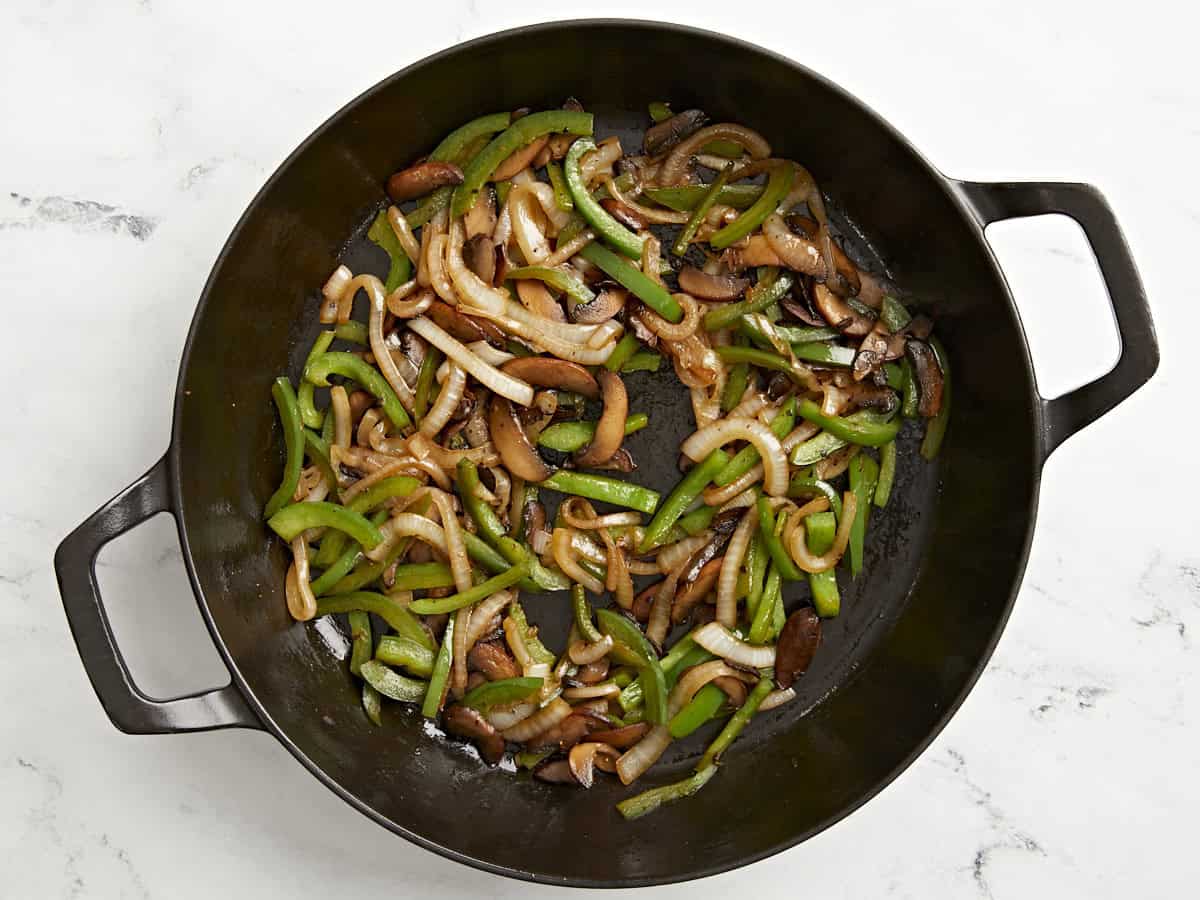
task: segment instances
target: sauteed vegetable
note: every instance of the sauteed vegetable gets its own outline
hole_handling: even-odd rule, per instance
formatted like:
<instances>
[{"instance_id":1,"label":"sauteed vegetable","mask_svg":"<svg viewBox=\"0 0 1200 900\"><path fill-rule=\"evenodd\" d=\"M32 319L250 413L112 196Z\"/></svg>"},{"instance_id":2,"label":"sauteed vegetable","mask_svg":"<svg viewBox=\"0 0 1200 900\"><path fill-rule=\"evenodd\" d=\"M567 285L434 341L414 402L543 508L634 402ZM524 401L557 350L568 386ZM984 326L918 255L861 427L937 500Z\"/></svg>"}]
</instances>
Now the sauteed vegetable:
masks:
<instances>
[{"instance_id":1,"label":"sauteed vegetable","mask_svg":"<svg viewBox=\"0 0 1200 900\"><path fill-rule=\"evenodd\" d=\"M265 510L268 525L291 547L285 599L294 619L347 615L350 672L362 679L364 714L380 725L384 700L413 705L495 765L509 752L538 779L589 788L601 772L632 785L676 741L715 719L726 721L688 779L626 799L617 808L629 819L701 790L752 717L791 701L821 642L822 621L840 612L839 582L862 572L871 510L887 505L901 465L896 440L905 418L926 422L920 456L934 459L946 432L951 394L947 356L928 318L908 310L884 280L851 261L834 237L819 188L802 165L776 156L756 130L655 103L641 149L595 135L592 116L571 99L559 110L493 113L462 125L423 159L387 179L392 205L380 212L367 234L389 257L386 279L338 266L322 289L321 325L297 384L279 377L271 389L284 431L285 471ZM622 375L647 369L678 380L690 399L696 429L680 446L683 475L667 496L640 484L626 437L656 424L630 395ZM522 603L522 593L548 594L573 615L566 641L551 649Z\"/></svg>"}]
</instances>

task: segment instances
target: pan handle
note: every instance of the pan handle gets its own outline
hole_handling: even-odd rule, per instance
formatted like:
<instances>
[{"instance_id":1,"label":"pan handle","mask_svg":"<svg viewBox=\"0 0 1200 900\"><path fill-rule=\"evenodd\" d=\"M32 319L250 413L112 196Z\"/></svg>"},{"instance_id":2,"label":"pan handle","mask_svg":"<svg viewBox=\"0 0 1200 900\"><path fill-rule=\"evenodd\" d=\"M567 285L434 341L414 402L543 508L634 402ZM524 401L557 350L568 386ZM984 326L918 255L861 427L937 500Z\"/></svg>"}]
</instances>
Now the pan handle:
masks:
<instances>
[{"instance_id":1,"label":"pan handle","mask_svg":"<svg viewBox=\"0 0 1200 900\"><path fill-rule=\"evenodd\" d=\"M186 732L232 727L263 728L235 684L178 698L161 700L149 697L136 686L117 645L102 601L95 573L95 559L103 545L162 511L174 512L169 485L169 459L165 455L149 471L99 509L62 541L55 554L55 568L68 621L89 679L110 719L122 732L138 734Z\"/></svg>"},{"instance_id":2,"label":"pan handle","mask_svg":"<svg viewBox=\"0 0 1200 900\"><path fill-rule=\"evenodd\" d=\"M1113 369L1092 382L1052 400L1042 399L1044 455L1048 456L1062 442L1121 403L1152 377L1160 363L1158 345L1142 282L1111 207L1098 189L1088 184L1043 182L987 183L961 181L956 184L983 226L1004 219L1059 213L1074 219L1083 229L1099 265L1116 322L1121 348L1120 356Z\"/></svg>"}]
</instances>

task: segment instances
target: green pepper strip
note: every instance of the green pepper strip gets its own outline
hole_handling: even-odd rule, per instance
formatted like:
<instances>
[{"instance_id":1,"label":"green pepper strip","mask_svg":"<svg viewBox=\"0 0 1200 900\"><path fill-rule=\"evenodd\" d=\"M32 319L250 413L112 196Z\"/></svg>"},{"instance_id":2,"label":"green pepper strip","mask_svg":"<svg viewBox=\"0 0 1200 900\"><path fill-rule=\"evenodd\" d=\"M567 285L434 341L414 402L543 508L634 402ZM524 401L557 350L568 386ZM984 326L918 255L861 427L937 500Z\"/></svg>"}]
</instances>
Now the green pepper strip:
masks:
<instances>
[{"instance_id":1,"label":"green pepper strip","mask_svg":"<svg viewBox=\"0 0 1200 900\"><path fill-rule=\"evenodd\" d=\"M530 563L528 557L503 573L496 575L480 584L461 592L442 598L423 598L413 601L410 605L411 611L416 614L426 615L452 612L475 603L497 592L513 585L527 576L530 571Z\"/></svg>"},{"instance_id":2,"label":"green pepper strip","mask_svg":"<svg viewBox=\"0 0 1200 900\"><path fill-rule=\"evenodd\" d=\"M434 646L429 636L412 613L397 599L373 592L353 592L353 593L333 595L318 600L317 609L318 616L355 611L363 611L380 616L398 633L432 650Z\"/></svg>"},{"instance_id":3,"label":"green pepper strip","mask_svg":"<svg viewBox=\"0 0 1200 900\"><path fill-rule=\"evenodd\" d=\"M723 361L731 363L745 362L763 369L781 372L796 380L797 375L792 366L791 362L773 351L762 350L755 348L730 345L714 348L717 354Z\"/></svg>"},{"instance_id":4,"label":"green pepper strip","mask_svg":"<svg viewBox=\"0 0 1200 900\"><path fill-rule=\"evenodd\" d=\"M686 255L690 245L703 221L716 202L718 196L729 180L730 169L726 168L720 172L711 184L700 203L695 207L688 221L678 236L672 247L672 252L677 256L682 257ZM740 156L740 146L738 152Z\"/></svg>"},{"instance_id":5,"label":"green pepper strip","mask_svg":"<svg viewBox=\"0 0 1200 900\"><path fill-rule=\"evenodd\" d=\"M886 507L895 481L897 461L897 448L894 440L880 446L880 467L878 480L873 499L875 506L882 508Z\"/></svg>"},{"instance_id":6,"label":"green pepper strip","mask_svg":"<svg viewBox=\"0 0 1200 900\"><path fill-rule=\"evenodd\" d=\"M807 574L809 581L814 607L818 615L823 618L836 617L840 610L840 597L835 570L831 568L823 572ZM809 550L814 554L820 556L829 551L835 541L836 525L835 515L831 512L823 512L810 515L805 520L806 538Z\"/></svg>"},{"instance_id":7,"label":"green pepper strip","mask_svg":"<svg viewBox=\"0 0 1200 900\"><path fill-rule=\"evenodd\" d=\"M589 137L581 137L572 144L564 160L564 175L576 209L599 237L632 259L640 259L645 238L631 231L611 216L589 192L581 171L581 161L584 154L596 149L596 143Z\"/></svg>"},{"instance_id":8,"label":"green pepper strip","mask_svg":"<svg viewBox=\"0 0 1200 900\"><path fill-rule=\"evenodd\" d=\"M888 420L882 423L850 417L823 414L818 404L806 398L799 403L797 411L801 417L820 426L827 432L849 443L878 447L894 439L900 428L900 418L894 415Z\"/></svg>"},{"instance_id":9,"label":"green pepper strip","mask_svg":"<svg viewBox=\"0 0 1200 900\"><path fill-rule=\"evenodd\" d=\"M638 340L632 332L627 332L621 339L605 363L605 368L613 372L618 372L624 364L636 353L640 346Z\"/></svg>"},{"instance_id":10,"label":"green pepper strip","mask_svg":"<svg viewBox=\"0 0 1200 900\"><path fill-rule=\"evenodd\" d=\"M699 664L715 657L703 648L696 645L690 633L679 640L660 661L660 665L664 672L668 689L673 688L684 670L694 665ZM640 675L623 688L618 700L625 713L643 704L643 691Z\"/></svg>"},{"instance_id":11,"label":"green pepper strip","mask_svg":"<svg viewBox=\"0 0 1200 900\"><path fill-rule=\"evenodd\" d=\"M944 347L937 338L931 336L930 344L943 375L943 389L941 405L938 413L927 424L924 438L920 447L920 455L929 462L937 456L943 441L949 418L951 401L951 376L947 353Z\"/></svg>"},{"instance_id":12,"label":"green pepper strip","mask_svg":"<svg viewBox=\"0 0 1200 900\"><path fill-rule=\"evenodd\" d=\"M695 535L707 528L716 514L717 507L702 506L696 510L680 517L676 524L680 528L689 536Z\"/></svg>"},{"instance_id":13,"label":"green pepper strip","mask_svg":"<svg viewBox=\"0 0 1200 900\"><path fill-rule=\"evenodd\" d=\"M546 163L547 174L554 192L555 202L559 209L565 212L570 212L574 210L574 203L566 183L562 167L557 161L552 160Z\"/></svg>"},{"instance_id":14,"label":"green pepper strip","mask_svg":"<svg viewBox=\"0 0 1200 900\"><path fill-rule=\"evenodd\" d=\"M332 444L334 433L334 415L325 414L323 423L321 427L321 437L327 446Z\"/></svg>"},{"instance_id":15,"label":"green pepper strip","mask_svg":"<svg viewBox=\"0 0 1200 900\"><path fill-rule=\"evenodd\" d=\"M411 420L395 393L380 373L358 356L344 352L326 352L309 367L305 377L316 386L327 386L329 374L337 374L352 379L376 397L380 402L386 416L399 430L411 426Z\"/></svg>"},{"instance_id":16,"label":"green pepper strip","mask_svg":"<svg viewBox=\"0 0 1200 900\"><path fill-rule=\"evenodd\" d=\"M367 682L363 681L362 702L365 713L370 721L377 726L382 726L382 719L381 696L379 692Z\"/></svg>"},{"instance_id":17,"label":"green pepper strip","mask_svg":"<svg viewBox=\"0 0 1200 900\"><path fill-rule=\"evenodd\" d=\"M668 104L661 101L654 101L648 104L648 110L651 120L656 124L672 117L673 114Z\"/></svg>"},{"instance_id":18,"label":"green pepper strip","mask_svg":"<svg viewBox=\"0 0 1200 900\"><path fill-rule=\"evenodd\" d=\"M410 476L393 476L379 482L346 504L346 508L353 512L365 514L375 507L394 497L408 496L420 486L420 482ZM328 568L344 558L345 534L336 531L328 534L322 541L317 555L313 561L316 565ZM376 520L375 525L382 524Z\"/></svg>"},{"instance_id":19,"label":"green pepper strip","mask_svg":"<svg viewBox=\"0 0 1200 900\"><path fill-rule=\"evenodd\" d=\"M769 640L773 614L780 597L782 588L781 574L777 566L772 565L768 571L762 596L751 623L747 639L752 644L763 644Z\"/></svg>"},{"instance_id":20,"label":"green pepper strip","mask_svg":"<svg viewBox=\"0 0 1200 900\"><path fill-rule=\"evenodd\" d=\"M690 186L659 188L647 187L644 194L657 203L679 212L690 212L703 200L709 189L703 184ZM717 202L741 210L747 209L762 196L763 190L761 185L736 184L725 186L718 195Z\"/></svg>"},{"instance_id":21,"label":"green pepper strip","mask_svg":"<svg viewBox=\"0 0 1200 900\"><path fill-rule=\"evenodd\" d=\"M357 676L361 674L361 666L372 658L373 647L371 626L369 614L359 610L349 612L348 617L352 642L352 648L349 666L351 673Z\"/></svg>"},{"instance_id":22,"label":"green pepper strip","mask_svg":"<svg viewBox=\"0 0 1200 900\"><path fill-rule=\"evenodd\" d=\"M738 363L730 368L725 385L722 392L720 407L723 413L727 413L737 406L745 392L749 382L749 363Z\"/></svg>"},{"instance_id":23,"label":"green pepper strip","mask_svg":"<svg viewBox=\"0 0 1200 900\"><path fill-rule=\"evenodd\" d=\"M530 279L540 281L559 291L563 292L578 304L586 304L595 299L596 294L586 286L582 280L562 269L535 265L510 269L505 276L506 280L517 280Z\"/></svg>"},{"instance_id":24,"label":"green pepper strip","mask_svg":"<svg viewBox=\"0 0 1200 900\"><path fill-rule=\"evenodd\" d=\"M869 518L870 504L875 491L879 470L877 463L870 457L860 453L849 464L849 483L857 502L856 514L850 533L848 550L852 575L857 577L863 565L865 534Z\"/></svg>"},{"instance_id":25,"label":"green pepper strip","mask_svg":"<svg viewBox=\"0 0 1200 900\"><path fill-rule=\"evenodd\" d=\"M593 438L597 423L592 421L575 421L558 423L545 428L538 437L537 444L564 453L572 453L586 446ZM624 434L628 436L646 427L650 418L644 413L635 413L626 419Z\"/></svg>"},{"instance_id":26,"label":"green pepper strip","mask_svg":"<svg viewBox=\"0 0 1200 900\"><path fill-rule=\"evenodd\" d=\"M915 374L910 361L906 357L901 360L901 367L903 375L903 387L902 416L907 419L913 419L918 417L919 397Z\"/></svg>"},{"instance_id":27,"label":"green pepper strip","mask_svg":"<svg viewBox=\"0 0 1200 900\"><path fill-rule=\"evenodd\" d=\"M340 323L335 327L334 334L337 339L365 346L369 343L369 339L367 327L364 323L354 320L350 320L344 323Z\"/></svg>"},{"instance_id":28,"label":"green pepper strip","mask_svg":"<svg viewBox=\"0 0 1200 900\"><path fill-rule=\"evenodd\" d=\"M723 487L743 476L759 463L761 457L754 445L747 445L736 454L723 469L714 476L713 481L716 485ZM775 437L781 440L791 432L795 419L795 397L791 396L780 408L773 418L769 426Z\"/></svg>"},{"instance_id":29,"label":"green pepper strip","mask_svg":"<svg viewBox=\"0 0 1200 900\"><path fill-rule=\"evenodd\" d=\"M880 320L889 332L895 333L903 328L911 322L911 316L903 305L893 297L889 295L885 295L882 300L880 315Z\"/></svg>"},{"instance_id":30,"label":"green pepper strip","mask_svg":"<svg viewBox=\"0 0 1200 900\"><path fill-rule=\"evenodd\" d=\"M836 339L841 333L831 328L790 326L775 324L774 329L779 338L792 346ZM739 330L748 337L761 342L766 346L770 346L770 342L754 320L743 319L738 322Z\"/></svg>"},{"instance_id":31,"label":"green pepper strip","mask_svg":"<svg viewBox=\"0 0 1200 900\"><path fill-rule=\"evenodd\" d=\"M418 373L414 397L414 406L413 415L418 423L426 416L429 407L436 371L442 360L441 350L429 344Z\"/></svg>"},{"instance_id":32,"label":"green pepper strip","mask_svg":"<svg viewBox=\"0 0 1200 900\"><path fill-rule=\"evenodd\" d=\"M323 331L317 336L307 357L302 373L300 386L297 393L297 397L301 418L307 427L318 429L322 427L326 415L324 411L316 409L314 402L314 385L306 379L309 366L318 358L327 351L335 336L334 331Z\"/></svg>"},{"instance_id":33,"label":"green pepper strip","mask_svg":"<svg viewBox=\"0 0 1200 900\"><path fill-rule=\"evenodd\" d=\"M575 584L571 588L572 603L575 623L582 637L591 644L602 640L602 635L593 623L591 607L586 597L585 589L581 585Z\"/></svg>"},{"instance_id":34,"label":"green pepper strip","mask_svg":"<svg viewBox=\"0 0 1200 900\"><path fill-rule=\"evenodd\" d=\"M776 532L777 516L772 510L768 497L760 497L757 504L759 519L759 532L762 536L768 553L776 568L784 579L791 581L800 580L802 574L782 544L782 540Z\"/></svg>"},{"instance_id":35,"label":"green pepper strip","mask_svg":"<svg viewBox=\"0 0 1200 900\"><path fill-rule=\"evenodd\" d=\"M832 510L840 518L842 510L842 501L840 493L827 482L819 479L798 475L791 480L787 493L789 497L805 497L819 495L824 496L828 501Z\"/></svg>"},{"instance_id":36,"label":"green pepper strip","mask_svg":"<svg viewBox=\"0 0 1200 900\"><path fill-rule=\"evenodd\" d=\"M469 557L489 573L496 574L508 571L512 563L501 553L475 534L464 530L463 537ZM571 583L569 579L554 570L547 569L530 555L531 569L530 577L522 580L520 584L521 589L532 591L559 591L568 589Z\"/></svg>"},{"instance_id":37,"label":"green pepper strip","mask_svg":"<svg viewBox=\"0 0 1200 900\"><path fill-rule=\"evenodd\" d=\"M678 782L649 790L617 803L617 809L626 820L633 820L652 812L666 804L692 796L702 789L716 772L716 766L709 765L687 778Z\"/></svg>"},{"instance_id":38,"label":"green pepper strip","mask_svg":"<svg viewBox=\"0 0 1200 900\"><path fill-rule=\"evenodd\" d=\"M485 712L493 707L513 704L524 700L541 689L544 682L543 677L515 677L484 683L467 693L461 701L463 706Z\"/></svg>"},{"instance_id":39,"label":"green pepper strip","mask_svg":"<svg viewBox=\"0 0 1200 900\"><path fill-rule=\"evenodd\" d=\"M812 465L846 446L848 442L828 432L824 431L795 447L790 460L794 465L803 466ZM872 410L861 410L845 417L847 421L872 425L886 424L891 418L890 414L885 414Z\"/></svg>"},{"instance_id":40,"label":"green pepper strip","mask_svg":"<svg viewBox=\"0 0 1200 900\"><path fill-rule=\"evenodd\" d=\"M363 678L380 694L396 701L418 703L426 695L428 686L425 682L403 676L381 663L374 660L363 662L362 671Z\"/></svg>"},{"instance_id":41,"label":"green pepper strip","mask_svg":"<svg viewBox=\"0 0 1200 900\"><path fill-rule=\"evenodd\" d=\"M706 313L703 320L703 326L708 331L715 331L738 324L751 314L761 312L784 297L794 284L794 276L788 272L780 272L773 267L768 267L766 276L758 281L747 293L745 299L720 306Z\"/></svg>"},{"instance_id":42,"label":"green pepper strip","mask_svg":"<svg viewBox=\"0 0 1200 900\"><path fill-rule=\"evenodd\" d=\"M646 276L642 271L597 242L592 242L579 251L578 255L595 265L670 322L677 323L682 319L683 313L678 303L662 285Z\"/></svg>"},{"instance_id":43,"label":"green pepper strip","mask_svg":"<svg viewBox=\"0 0 1200 900\"><path fill-rule=\"evenodd\" d=\"M428 718L436 718L442 708L446 694L453 657L453 639L456 617L451 616L446 623L441 645L436 656L433 668L421 708L422 715Z\"/></svg>"},{"instance_id":44,"label":"green pepper strip","mask_svg":"<svg viewBox=\"0 0 1200 900\"><path fill-rule=\"evenodd\" d=\"M314 464L321 473L323 479L329 487L331 496L337 498L339 494L338 483L329 458L329 449L327 444L321 439L317 433L306 428L303 433L305 451Z\"/></svg>"},{"instance_id":45,"label":"green pepper strip","mask_svg":"<svg viewBox=\"0 0 1200 900\"><path fill-rule=\"evenodd\" d=\"M542 488L579 496L637 510L652 515L660 502L660 494L650 489L609 477L560 469L540 484Z\"/></svg>"},{"instance_id":46,"label":"green pepper strip","mask_svg":"<svg viewBox=\"0 0 1200 900\"><path fill-rule=\"evenodd\" d=\"M289 541L308 529L321 527L332 528L344 532L369 551L383 540L380 530L363 516L343 506L321 501L295 503L283 508L268 520L268 525L282 538Z\"/></svg>"},{"instance_id":47,"label":"green pepper strip","mask_svg":"<svg viewBox=\"0 0 1200 900\"><path fill-rule=\"evenodd\" d=\"M729 456L723 451L718 449L692 468L674 488L646 528L642 541L639 547L639 553L645 553L660 545L664 540L673 524L696 499L712 480L729 462Z\"/></svg>"},{"instance_id":48,"label":"green pepper strip","mask_svg":"<svg viewBox=\"0 0 1200 900\"><path fill-rule=\"evenodd\" d=\"M389 589L389 593L405 590L421 590L434 588L453 587L455 583L450 567L442 562L407 563L396 567L394 582Z\"/></svg>"},{"instance_id":49,"label":"green pepper strip","mask_svg":"<svg viewBox=\"0 0 1200 900\"><path fill-rule=\"evenodd\" d=\"M685 738L718 714L725 702L726 696L722 690L714 684L708 683L702 687L684 707L670 720L669 729L672 738L677 739Z\"/></svg>"},{"instance_id":50,"label":"green pepper strip","mask_svg":"<svg viewBox=\"0 0 1200 900\"><path fill-rule=\"evenodd\" d=\"M290 502L297 488L303 463L304 429L300 416L296 395L288 378L281 377L276 379L271 389L272 397L277 408L284 434L286 453L283 479L278 489L272 495L265 506L264 515L269 519Z\"/></svg>"},{"instance_id":51,"label":"green pepper strip","mask_svg":"<svg viewBox=\"0 0 1200 900\"><path fill-rule=\"evenodd\" d=\"M452 218L463 215L472 207L480 190L501 163L514 152L545 134L555 133L581 135L591 135L593 131L593 118L590 113L565 110L548 110L529 114L515 121L487 144L463 170L463 182L455 189L451 205ZM568 164L568 185L570 177ZM578 204L578 197L573 197Z\"/></svg>"},{"instance_id":52,"label":"green pepper strip","mask_svg":"<svg viewBox=\"0 0 1200 900\"><path fill-rule=\"evenodd\" d=\"M427 678L432 674L435 656L434 650L406 636L398 635L386 635L381 638L374 657L385 664L402 666L416 676Z\"/></svg>"},{"instance_id":53,"label":"green pepper strip","mask_svg":"<svg viewBox=\"0 0 1200 900\"><path fill-rule=\"evenodd\" d=\"M663 359L660 354L646 350L639 350L627 361L623 364L620 371L624 373L631 373L641 371L656 372L660 369Z\"/></svg>"},{"instance_id":54,"label":"green pepper strip","mask_svg":"<svg viewBox=\"0 0 1200 900\"><path fill-rule=\"evenodd\" d=\"M316 579L311 582L310 586L315 596L320 597L329 592L351 573L354 568L363 557L361 547L353 544L336 560Z\"/></svg>"},{"instance_id":55,"label":"green pepper strip","mask_svg":"<svg viewBox=\"0 0 1200 900\"><path fill-rule=\"evenodd\" d=\"M745 565L748 578L748 590L746 598L746 611L747 619L752 622L763 596L764 584L769 556L761 534L756 531L747 549Z\"/></svg>"},{"instance_id":56,"label":"green pepper strip","mask_svg":"<svg viewBox=\"0 0 1200 900\"><path fill-rule=\"evenodd\" d=\"M388 255L390 263L389 269L384 285L385 293L389 293L411 278L412 265L388 220L387 209L380 211L367 232L367 238L378 246Z\"/></svg>"},{"instance_id":57,"label":"green pepper strip","mask_svg":"<svg viewBox=\"0 0 1200 900\"><path fill-rule=\"evenodd\" d=\"M430 161L451 162L465 165L478 154L477 144L506 129L511 122L511 114L507 112L486 115L470 121L448 134L435 148L429 156ZM437 189L408 215L409 225L414 229L424 224L449 205L454 189L451 185Z\"/></svg>"},{"instance_id":58,"label":"green pepper strip","mask_svg":"<svg viewBox=\"0 0 1200 900\"><path fill-rule=\"evenodd\" d=\"M721 754L730 746L747 724L772 688L772 678L763 676L751 691L744 704L733 714L717 737L708 748L697 767L698 771L703 771L718 762Z\"/></svg>"},{"instance_id":59,"label":"green pepper strip","mask_svg":"<svg viewBox=\"0 0 1200 900\"><path fill-rule=\"evenodd\" d=\"M715 249L722 250L748 235L762 224L768 216L772 214L791 188L795 174L795 166L790 163L784 163L773 168L770 174L764 191L756 202L733 221L712 235L708 243Z\"/></svg>"},{"instance_id":60,"label":"green pepper strip","mask_svg":"<svg viewBox=\"0 0 1200 900\"><path fill-rule=\"evenodd\" d=\"M647 720L657 724L664 724L667 716L667 690L664 672L656 653L648 640L636 623L612 610L600 609L596 613L600 630L614 639L614 656L640 668L639 677L641 681Z\"/></svg>"},{"instance_id":61,"label":"green pepper strip","mask_svg":"<svg viewBox=\"0 0 1200 900\"><path fill-rule=\"evenodd\" d=\"M537 629L529 625L527 618L519 601L515 600L509 605L508 616L513 619L523 638L527 651L535 663L553 664L556 660L556 656L544 646L537 636Z\"/></svg>"}]
</instances>

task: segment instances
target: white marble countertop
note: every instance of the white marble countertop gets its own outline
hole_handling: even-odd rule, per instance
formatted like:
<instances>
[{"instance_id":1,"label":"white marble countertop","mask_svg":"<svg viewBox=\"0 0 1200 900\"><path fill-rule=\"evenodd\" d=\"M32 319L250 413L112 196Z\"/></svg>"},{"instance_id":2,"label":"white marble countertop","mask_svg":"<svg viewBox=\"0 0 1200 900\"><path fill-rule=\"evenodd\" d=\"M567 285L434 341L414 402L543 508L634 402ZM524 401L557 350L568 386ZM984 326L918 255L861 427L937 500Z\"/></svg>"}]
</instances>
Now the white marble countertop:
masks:
<instances>
[{"instance_id":1,"label":"white marble countertop","mask_svg":"<svg viewBox=\"0 0 1200 900\"><path fill-rule=\"evenodd\" d=\"M1200 77L1191 25L1158 0L1130 7L1077 2L763 4L734 11L728 2L660 0L659 4L442 0L430 12L404 13L402 3L193 3L149 0L88 4L19 0L0 11L5 50L0 59L0 287L9 316L7 413L0 418L6 491L0 518L0 889L2 897L234 897L350 895L544 897L552 892L459 867L397 839L338 801L266 735L235 731L175 737L124 737L110 725L86 680L64 620L49 560L56 544L80 520L154 461L167 445L176 367L197 294L232 224L271 170L331 110L394 70L448 44L501 28L571 15L654 16L729 32L802 60L874 106L945 171L960 177L1081 179L1101 185L1117 211L1147 284L1162 345L1163 366L1148 388L1058 451L1047 466L1030 568L1014 614L986 674L952 723L918 762L864 809L802 846L700 888L772 897L1179 896L1193 893L1200 862L1192 841L1200 793L1197 640L1200 604L1194 405L1182 391L1200 318L1190 273L1200 241L1200 198L1194 173L1200 153ZM1028 220L991 231L1028 323L1043 391L1058 394L1107 369L1117 347L1092 259L1074 225ZM154 694L188 691L225 680L189 594L171 524L162 517L112 545L101 556L100 577L138 680ZM1071 318L1087 340L1054 340ZM694 888L670 887L654 895L680 898Z\"/></svg>"}]
</instances>

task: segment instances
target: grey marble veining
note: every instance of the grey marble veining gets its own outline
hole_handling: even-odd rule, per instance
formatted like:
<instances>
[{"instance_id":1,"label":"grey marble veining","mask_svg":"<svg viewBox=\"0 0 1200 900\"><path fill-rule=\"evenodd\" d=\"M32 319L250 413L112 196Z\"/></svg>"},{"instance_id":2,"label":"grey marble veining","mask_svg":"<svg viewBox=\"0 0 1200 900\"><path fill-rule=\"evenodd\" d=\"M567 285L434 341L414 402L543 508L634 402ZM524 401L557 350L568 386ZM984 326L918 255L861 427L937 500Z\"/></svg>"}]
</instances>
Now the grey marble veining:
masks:
<instances>
[{"instance_id":1,"label":"grey marble veining","mask_svg":"<svg viewBox=\"0 0 1200 900\"><path fill-rule=\"evenodd\" d=\"M509 883L449 863L396 839L335 799L265 735L233 732L160 738L123 736L110 726L78 664L49 564L54 545L85 515L144 470L166 447L175 373L195 299L230 227L271 170L334 108L397 68L452 42L521 23L588 14L654 16L730 32L804 61L873 105L948 174L977 179L1054 178L1095 181L1113 202L1143 274L1158 324L1164 362L1155 381L1132 400L1061 448L1047 464L1034 549L1015 613L980 684L926 755L868 806L803 846L699 888L767 897L1175 897L1193 894L1200 867L1194 844L1200 738L1200 570L1192 381L1199 314L1191 275L1200 238L1200 196L1193 173L1200 154L1200 79L1194 46L1195 14L1159 0L1133 8L1080 2L764 4L738 12L714 0L665 0L657 5L533 0L499 6L462 0L409 9L381 0L351 4L126 2L87 5L19 0L0 9L6 51L0 57L0 282L9 324L6 413L0 420L5 485L0 520L0 898L369 895L524 898L553 890ZM1043 391L1059 394L1104 371L1118 348L1087 247L1078 234L1051 223L1023 222L989 231L1022 306ZM152 693L194 690L224 680L188 592L171 527L140 528L101 554L100 577L137 678ZM695 887L657 889L662 898L695 896ZM394 28L398 41L364 39Z\"/></svg>"}]
</instances>

